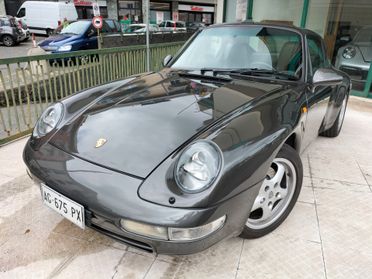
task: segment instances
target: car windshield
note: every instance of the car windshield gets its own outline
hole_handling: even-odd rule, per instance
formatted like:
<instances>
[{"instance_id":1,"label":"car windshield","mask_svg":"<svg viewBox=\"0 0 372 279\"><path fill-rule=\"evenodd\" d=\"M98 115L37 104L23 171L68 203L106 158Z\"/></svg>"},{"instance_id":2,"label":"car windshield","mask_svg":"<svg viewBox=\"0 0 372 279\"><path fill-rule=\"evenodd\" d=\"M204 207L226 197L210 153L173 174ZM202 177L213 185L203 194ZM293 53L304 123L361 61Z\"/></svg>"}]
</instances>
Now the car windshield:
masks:
<instances>
[{"instance_id":1,"label":"car windshield","mask_svg":"<svg viewBox=\"0 0 372 279\"><path fill-rule=\"evenodd\" d=\"M217 70L231 69L238 70L262 70L280 72L286 73L299 78L301 74L302 60L302 51L301 36L295 32L284 29L254 26L227 26L225 27L220 27L205 29L198 35L176 59L171 66L173 68L189 70L218 69Z\"/></svg>"},{"instance_id":2,"label":"car windshield","mask_svg":"<svg viewBox=\"0 0 372 279\"><path fill-rule=\"evenodd\" d=\"M368 28L365 28L360 30L357 34L354 41L358 43L372 43L372 27Z\"/></svg>"},{"instance_id":3,"label":"car windshield","mask_svg":"<svg viewBox=\"0 0 372 279\"><path fill-rule=\"evenodd\" d=\"M81 35L85 33L91 24L91 22L89 21L78 21L70 24L61 30L63 31L59 32L62 34L72 34Z\"/></svg>"}]
</instances>

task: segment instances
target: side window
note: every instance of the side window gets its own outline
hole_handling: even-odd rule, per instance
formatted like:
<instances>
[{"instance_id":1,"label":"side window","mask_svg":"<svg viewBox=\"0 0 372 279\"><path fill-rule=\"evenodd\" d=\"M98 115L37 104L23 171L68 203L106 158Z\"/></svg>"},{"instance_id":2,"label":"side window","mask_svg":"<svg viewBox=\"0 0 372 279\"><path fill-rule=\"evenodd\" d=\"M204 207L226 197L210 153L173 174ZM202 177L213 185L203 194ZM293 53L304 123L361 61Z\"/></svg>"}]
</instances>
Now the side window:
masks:
<instances>
[{"instance_id":1,"label":"side window","mask_svg":"<svg viewBox=\"0 0 372 279\"><path fill-rule=\"evenodd\" d=\"M5 26L11 26L11 24L9 20L8 19L4 19L3 21L2 19L2 24L0 25Z\"/></svg>"},{"instance_id":2,"label":"side window","mask_svg":"<svg viewBox=\"0 0 372 279\"><path fill-rule=\"evenodd\" d=\"M326 58L323 47L320 40L318 38L309 36L311 37L307 38L309 55L310 55L311 68L312 76L316 71L317 69L322 68L327 66L326 59Z\"/></svg>"},{"instance_id":3,"label":"side window","mask_svg":"<svg viewBox=\"0 0 372 279\"><path fill-rule=\"evenodd\" d=\"M25 12L25 8L21 8L18 13L16 17L20 18L25 17L26 13Z\"/></svg>"},{"instance_id":4,"label":"side window","mask_svg":"<svg viewBox=\"0 0 372 279\"><path fill-rule=\"evenodd\" d=\"M108 23L104 21L103 24L101 31L103 33L111 33L113 32L109 25L107 24Z\"/></svg>"}]
</instances>

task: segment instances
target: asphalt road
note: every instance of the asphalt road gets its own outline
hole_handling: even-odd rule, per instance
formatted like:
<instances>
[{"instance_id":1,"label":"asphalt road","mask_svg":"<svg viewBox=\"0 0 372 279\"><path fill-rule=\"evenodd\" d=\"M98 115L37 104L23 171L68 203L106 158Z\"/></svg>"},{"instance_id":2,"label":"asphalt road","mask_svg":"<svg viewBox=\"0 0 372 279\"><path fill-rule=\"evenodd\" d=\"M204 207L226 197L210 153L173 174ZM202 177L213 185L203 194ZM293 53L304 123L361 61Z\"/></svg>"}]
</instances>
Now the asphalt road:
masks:
<instances>
[{"instance_id":1,"label":"asphalt road","mask_svg":"<svg viewBox=\"0 0 372 279\"><path fill-rule=\"evenodd\" d=\"M18 45L11 47L5 47L4 45L0 44L0 59L7 58L19 57L23 56L27 56L27 53L30 48L32 48L32 42L30 37L30 40L26 42L22 42ZM36 36L36 41L38 42L46 38L47 37L40 36Z\"/></svg>"}]
</instances>

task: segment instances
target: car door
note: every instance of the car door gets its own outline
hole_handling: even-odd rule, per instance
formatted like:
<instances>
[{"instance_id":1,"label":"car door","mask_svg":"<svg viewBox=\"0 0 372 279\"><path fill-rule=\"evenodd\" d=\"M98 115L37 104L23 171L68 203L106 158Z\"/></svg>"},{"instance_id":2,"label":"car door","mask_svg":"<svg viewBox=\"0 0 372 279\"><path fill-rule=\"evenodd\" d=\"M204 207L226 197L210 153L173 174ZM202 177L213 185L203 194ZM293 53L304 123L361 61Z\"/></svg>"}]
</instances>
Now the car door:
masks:
<instances>
[{"instance_id":1,"label":"car door","mask_svg":"<svg viewBox=\"0 0 372 279\"><path fill-rule=\"evenodd\" d=\"M313 76L318 69L329 67L329 64L326 57L324 46L320 37L313 35L306 35L306 41L308 57L308 82L309 86L307 87L308 113L305 128L304 140L303 144L304 148L313 140L318 136L320 128L323 122L327 109L329 100L332 92L336 88L329 86L319 86L314 89L312 86L312 80Z\"/></svg>"},{"instance_id":2,"label":"car door","mask_svg":"<svg viewBox=\"0 0 372 279\"><path fill-rule=\"evenodd\" d=\"M86 36L85 41L85 45L84 49L96 49L98 48L97 33L97 29L92 26L94 25L90 25L90 26L86 32L85 35Z\"/></svg>"}]
</instances>

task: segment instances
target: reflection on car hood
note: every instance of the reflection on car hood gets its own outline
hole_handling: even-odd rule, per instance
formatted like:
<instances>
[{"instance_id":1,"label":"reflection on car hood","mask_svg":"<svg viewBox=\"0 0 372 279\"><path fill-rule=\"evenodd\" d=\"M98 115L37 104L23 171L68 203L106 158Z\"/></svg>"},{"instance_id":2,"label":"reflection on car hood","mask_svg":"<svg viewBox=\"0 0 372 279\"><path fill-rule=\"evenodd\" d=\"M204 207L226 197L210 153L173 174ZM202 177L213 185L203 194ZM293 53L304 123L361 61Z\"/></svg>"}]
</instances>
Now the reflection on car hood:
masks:
<instances>
[{"instance_id":1,"label":"reflection on car hood","mask_svg":"<svg viewBox=\"0 0 372 279\"><path fill-rule=\"evenodd\" d=\"M356 43L355 46L357 46L360 50L363 57L363 60L366 62L371 62L372 60L372 44L370 43Z\"/></svg>"},{"instance_id":2,"label":"reflection on car hood","mask_svg":"<svg viewBox=\"0 0 372 279\"><path fill-rule=\"evenodd\" d=\"M182 77L168 69L161 72L140 77L108 93L63 126L51 139L51 143L61 149L87 160L113 169L144 178L168 156L194 135L226 114L257 97L281 89L283 85L273 83L242 80L220 83Z\"/></svg>"},{"instance_id":3,"label":"reflection on car hood","mask_svg":"<svg viewBox=\"0 0 372 279\"><path fill-rule=\"evenodd\" d=\"M51 48L55 48L66 44L74 41L82 37L82 35L64 34L59 34L57 35L53 35L42 41L38 44L41 47L45 49Z\"/></svg>"}]
</instances>

